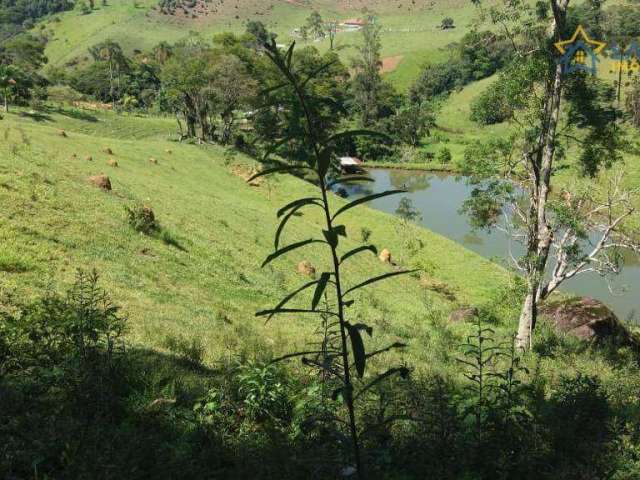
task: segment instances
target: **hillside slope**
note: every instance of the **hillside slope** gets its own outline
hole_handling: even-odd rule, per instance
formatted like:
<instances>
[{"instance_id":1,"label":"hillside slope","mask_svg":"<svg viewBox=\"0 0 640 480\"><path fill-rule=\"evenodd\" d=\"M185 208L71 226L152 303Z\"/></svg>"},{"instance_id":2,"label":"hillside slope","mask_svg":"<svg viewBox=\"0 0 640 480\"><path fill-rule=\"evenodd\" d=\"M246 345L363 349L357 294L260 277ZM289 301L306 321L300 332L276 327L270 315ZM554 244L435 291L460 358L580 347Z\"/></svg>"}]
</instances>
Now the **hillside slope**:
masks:
<instances>
[{"instance_id":1,"label":"hillside slope","mask_svg":"<svg viewBox=\"0 0 640 480\"><path fill-rule=\"evenodd\" d=\"M304 277L295 272L298 261L309 260L322 272L321 249L308 247L261 269L260 262L272 251L277 207L312 190L313 186L289 176L277 176L253 188L239 178L253 167L247 158L229 159L220 148L178 144L167 140L173 125L169 119L149 119L65 110L39 114L9 114L0 124L0 203L3 213L0 219L0 288L3 296L29 297L53 283L59 287L72 281L76 268L99 270L105 287L130 316L130 341L160 350L174 337L201 338L209 362L227 353L249 351L290 351L314 325L309 321L277 319L266 325L254 316L254 311L274 305L287 292L304 282ZM395 278L361 294L351 314L377 325L376 343L394 339L415 339L410 356L427 355L421 342L430 328L429 317L441 318L457 304L482 304L506 281L505 271L439 235L415 229L425 246L420 260L432 274L426 289L415 277ZM359 245L361 227L372 230L371 242L388 249L402 262L404 245L392 217L365 207L345 218L349 237L344 247ZM151 206L167 235L165 239L137 234L127 223L125 207L140 201ZM319 217L310 210L284 233L286 243L319 234ZM350 285L372 274L390 270L375 257L363 255L346 274ZM87 182L88 176L107 173L113 185L113 192L104 192ZM109 158L118 161L118 167L107 166ZM344 201L335 197L336 206Z\"/></svg>"},{"instance_id":2,"label":"hillside slope","mask_svg":"<svg viewBox=\"0 0 640 480\"><path fill-rule=\"evenodd\" d=\"M444 46L463 37L476 11L471 1L461 0L394 0L389 2L375 1L317 0L311 1L275 0L264 2L260 0L219 0L203 4L207 7L188 14L180 13L169 15L160 12L157 0L109 0L106 5L98 5L90 15L83 15L77 10L63 13L45 21L35 29L44 29L49 39L46 52L51 64L60 66L86 57L90 46L107 39L116 40L129 53L135 49L145 51L163 41L173 43L195 31L207 37L222 31L243 32L248 20L260 20L279 35L278 40L284 44L293 41L292 31L302 25L313 10L318 10L326 20L333 19L340 21L360 16L363 5L373 9L378 13L382 28L383 57L398 57L398 66L387 76L401 89L407 88L418 75L422 64L446 60L448 54ZM354 46L361 41L358 32L342 32L337 35L336 44L345 62L355 55ZM440 30L441 20L446 17L454 18L456 29ZM320 42L309 42L322 50L330 48L327 40Z\"/></svg>"}]
</instances>

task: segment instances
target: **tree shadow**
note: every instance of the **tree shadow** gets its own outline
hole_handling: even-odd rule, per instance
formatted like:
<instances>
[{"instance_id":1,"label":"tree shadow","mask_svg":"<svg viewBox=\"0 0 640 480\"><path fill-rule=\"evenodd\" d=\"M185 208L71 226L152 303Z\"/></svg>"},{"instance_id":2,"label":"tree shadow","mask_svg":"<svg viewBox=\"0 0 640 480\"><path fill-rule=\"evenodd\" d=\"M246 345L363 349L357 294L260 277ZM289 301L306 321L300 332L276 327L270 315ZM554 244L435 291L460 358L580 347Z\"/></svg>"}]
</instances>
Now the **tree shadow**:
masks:
<instances>
[{"instance_id":1,"label":"tree shadow","mask_svg":"<svg viewBox=\"0 0 640 480\"><path fill-rule=\"evenodd\" d=\"M66 108L59 106L45 106L41 109L50 113L55 113L71 118L88 122L94 123L98 122L98 118L89 113L82 111L78 109L70 108Z\"/></svg>"},{"instance_id":2,"label":"tree shadow","mask_svg":"<svg viewBox=\"0 0 640 480\"><path fill-rule=\"evenodd\" d=\"M22 111L19 115L24 118L28 118L35 121L39 123L44 122L49 122L53 121L53 120L50 115L45 114L34 111L30 111L28 112Z\"/></svg>"}]
</instances>

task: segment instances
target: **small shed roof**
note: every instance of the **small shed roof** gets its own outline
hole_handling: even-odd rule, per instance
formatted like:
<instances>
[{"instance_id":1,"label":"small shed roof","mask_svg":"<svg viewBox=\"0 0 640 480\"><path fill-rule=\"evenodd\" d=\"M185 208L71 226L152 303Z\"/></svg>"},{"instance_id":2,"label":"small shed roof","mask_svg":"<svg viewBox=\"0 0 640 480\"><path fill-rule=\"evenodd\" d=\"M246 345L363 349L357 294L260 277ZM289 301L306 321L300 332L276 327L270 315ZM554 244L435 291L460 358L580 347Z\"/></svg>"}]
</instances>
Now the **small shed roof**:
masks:
<instances>
[{"instance_id":1,"label":"small shed roof","mask_svg":"<svg viewBox=\"0 0 640 480\"><path fill-rule=\"evenodd\" d=\"M352 25L363 26L367 24L367 21L363 19L358 18L354 18L352 19L348 19L344 21L343 22L344 25Z\"/></svg>"},{"instance_id":2,"label":"small shed roof","mask_svg":"<svg viewBox=\"0 0 640 480\"><path fill-rule=\"evenodd\" d=\"M360 165L364 162L363 161L355 157L340 157L340 162L341 166L353 166Z\"/></svg>"}]
</instances>

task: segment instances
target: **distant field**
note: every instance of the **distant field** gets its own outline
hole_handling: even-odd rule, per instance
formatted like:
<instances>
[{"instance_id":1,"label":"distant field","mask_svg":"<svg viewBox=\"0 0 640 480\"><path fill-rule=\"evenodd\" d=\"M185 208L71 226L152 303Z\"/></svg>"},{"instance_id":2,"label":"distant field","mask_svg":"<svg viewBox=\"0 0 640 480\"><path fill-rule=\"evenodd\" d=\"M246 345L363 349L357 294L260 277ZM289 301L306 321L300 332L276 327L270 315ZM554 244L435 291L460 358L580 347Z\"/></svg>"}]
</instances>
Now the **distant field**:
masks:
<instances>
[{"instance_id":1,"label":"distant field","mask_svg":"<svg viewBox=\"0 0 640 480\"><path fill-rule=\"evenodd\" d=\"M115 39L129 51L150 49L161 41L174 42L194 31L206 36L221 31L243 31L247 20L260 20L279 35L279 41L286 44L294 39L291 34L294 28L300 27L313 9L317 8L326 20L332 19L343 20L360 16L362 5L368 5L378 13L383 29L383 57L403 56L395 70L386 76L401 90L405 90L417 77L424 63L445 61L449 54L444 47L463 36L477 9L467 0L407 1L336 1L324 0L309 2L277 0L268 1L246 0L216 0L209 3L209 14L199 14L194 18L182 15L165 15L158 12L156 0L109 0L107 6L99 6L89 15L83 15L78 11L67 12L45 21L43 25L50 37L46 53L53 65L62 65L76 58L87 56L87 47L107 39ZM356 53L353 47L360 42L360 35L356 32L338 33L336 44L346 62ZM439 27L443 18L448 16L453 17L456 28L442 31ZM329 47L328 41L312 43L322 50Z\"/></svg>"}]
</instances>

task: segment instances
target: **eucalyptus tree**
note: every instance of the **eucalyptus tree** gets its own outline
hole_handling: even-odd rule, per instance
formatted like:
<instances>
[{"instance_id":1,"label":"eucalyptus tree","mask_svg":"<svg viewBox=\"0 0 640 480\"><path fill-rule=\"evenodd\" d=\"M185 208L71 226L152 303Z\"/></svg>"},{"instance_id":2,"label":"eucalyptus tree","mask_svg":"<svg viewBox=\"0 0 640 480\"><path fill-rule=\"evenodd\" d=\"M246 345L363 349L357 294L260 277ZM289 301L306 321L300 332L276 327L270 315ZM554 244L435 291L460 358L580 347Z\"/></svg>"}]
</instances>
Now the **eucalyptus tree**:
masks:
<instances>
[{"instance_id":1,"label":"eucalyptus tree","mask_svg":"<svg viewBox=\"0 0 640 480\"><path fill-rule=\"evenodd\" d=\"M375 17L370 15L362 29L363 43L358 47L359 57L353 60L353 67L355 71L352 82L352 89L354 97L354 107L359 110L362 126L370 128L380 116L379 107L381 93L383 89L383 83L380 73L380 67L382 66L381 53L382 48L380 35L381 27L379 23L375 21Z\"/></svg>"},{"instance_id":2,"label":"eucalyptus tree","mask_svg":"<svg viewBox=\"0 0 640 480\"><path fill-rule=\"evenodd\" d=\"M613 90L594 77L581 73L564 72L553 44L570 38L575 27L568 15L569 0L552 0L532 6L518 0L488 9L487 14L514 48L514 58L503 77L503 89L516 111L513 121L515 135L495 148L476 148L465 155L467 172L479 177L502 176L508 182L490 181L478 185L466 206L475 214L480 224L495 226L504 207L513 213L513 221L506 224L509 233L523 245L524 256L512 259L526 280L527 290L521 309L516 342L521 349L530 349L540 303L568 279L587 272L596 272L604 276L616 273L620 270L620 248L637 249L636 233L631 230L629 219L635 214L636 191L625 189L622 175L598 174L605 167L609 167L620 158L621 131L616 127ZM575 169L579 175L593 178L588 181L565 185L563 194L556 186L556 195L551 195L562 167ZM569 148L576 163L569 165L565 153Z\"/></svg>"},{"instance_id":3,"label":"eucalyptus tree","mask_svg":"<svg viewBox=\"0 0 640 480\"><path fill-rule=\"evenodd\" d=\"M105 62L108 66L109 75L110 95L113 107L115 107L116 98L121 92L116 92L116 88L120 91L121 75L128 67L128 61L120 45L114 41L108 40L88 48L94 61L99 62ZM117 85L113 82L117 81Z\"/></svg>"},{"instance_id":4,"label":"eucalyptus tree","mask_svg":"<svg viewBox=\"0 0 640 480\"><path fill-rule=\"evenodd\" d=\"M331 378L335 383L331 398L343 400L346 420L339 415L335 418L337 425L344 425L348 432L351 455L355 465L343 469L344 474L355 473L361 480L365 477L359 425L356 409L356 401L365 398L367 393L380 382L395 375L407 376L408 370L403 366L390 368L379 375L367 376L367 367L371 359L384 352L406 346L398 343L376 351L367 352L363 333L372 336L372 327L364 323L350 320L349 310L354 303L353 293L374 283L410 272L394 271L365 279L353 285L346 285L342 272L344 266L353 261L360 254L378 252L373 245L362 245L341 253L343 240L349 234L344 224L340 223L344 214L356 207L374 199L403 192L395 190L369 195L336 208L330 189L335 185L369 180L364 176L335 176L338 169L335 161L337 146L342 139L363 135L378 136L375 132L361 130L336 133L334 128L324 128L323 115L318 110L323 103L312 86L322 72L332 67L327 63L309 74L297 69L294 60L294 42L285 53L280 50L273 39L263 44L263 50L280 73L281 82L273 89L282 89L293 98L302 113L302 130L294 132L309 146L308 153L301 155L300 161L294 164L269 168L253 177L281 172L305 171L311 173L318 188L316 195L297 199L282 207L277 213L281 221L275 235L274 250L264 261L263 266L287 254L312 245L323 246L330 261L330 269L320 274L319 278L306 283L286 296L274 307L257 313L258 316L271 318L277 315L312 315L321 318L324 334L321 348L311 351L289 353L285 358L301 357L304 364L320 371L322 378ZM281 242L282 233L292 218L306 208L319 208L322 212L324 226L320 235L286 245ZM291 136L275 139L264 160L291 140ZM290 306L306 292L313 292L309 307Z\"/></svg>"}]
</instances>

